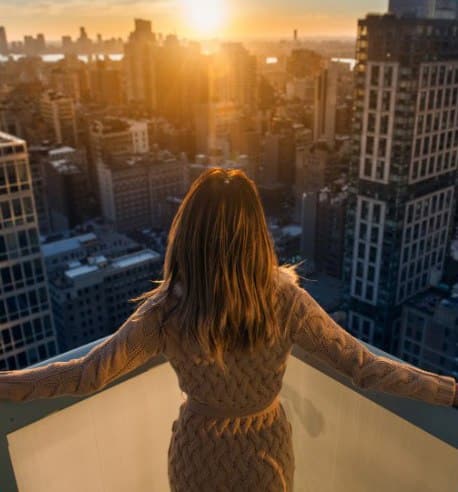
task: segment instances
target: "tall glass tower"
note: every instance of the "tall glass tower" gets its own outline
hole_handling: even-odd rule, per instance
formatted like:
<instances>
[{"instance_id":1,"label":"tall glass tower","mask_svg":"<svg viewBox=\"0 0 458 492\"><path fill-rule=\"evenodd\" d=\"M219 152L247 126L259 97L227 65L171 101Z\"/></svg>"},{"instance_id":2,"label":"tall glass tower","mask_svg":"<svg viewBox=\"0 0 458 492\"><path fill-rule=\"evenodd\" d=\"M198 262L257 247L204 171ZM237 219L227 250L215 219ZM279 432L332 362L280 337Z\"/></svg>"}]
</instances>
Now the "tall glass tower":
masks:
<instances>
[{"instance_id":1,"label":"tall glass tower","mask_svg":"<svg viewBox=\"0 0 458 492\"><path fill-rule=\"evenodd\" d=\"M45 268L40 248L39 236L26 143L16 137L0 132L0 370L10 370L22 368L57 354L58 349L51 315Z\"/></svg>"}]
</instances>

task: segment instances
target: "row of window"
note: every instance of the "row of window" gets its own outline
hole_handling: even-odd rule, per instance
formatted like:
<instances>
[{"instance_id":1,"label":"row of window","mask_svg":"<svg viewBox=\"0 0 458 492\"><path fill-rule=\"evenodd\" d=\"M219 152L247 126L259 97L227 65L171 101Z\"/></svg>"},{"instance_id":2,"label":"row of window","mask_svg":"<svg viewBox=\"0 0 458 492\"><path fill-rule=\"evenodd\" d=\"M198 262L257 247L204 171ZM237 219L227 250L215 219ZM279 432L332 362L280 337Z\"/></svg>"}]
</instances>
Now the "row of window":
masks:
<instances>
[{"instance_id":1,"label":"row of window","mask_svg":"<svg viewBox=\"0 0 458 492\"><path fill-rule=\"evenodd\" d=\"M14 144L16 145L12 145L4 146L0 147L0 157L3 157L26 152L25 146L22 144Z\"/></svg>"},{"instance_id":2,"label":"row of window","mask_svg":"<svg viewBox=\"0 0 458 492\"><path fill-rule=\"evenodd\" d=\"M34 287L37 284L44 281L44 272L41 259L36 259L17 263L11 266L5 266L0 269L0 292L8 292L30 286Z\"/></svg>"},{"instance_id":3,"label":"row of window","mask_svg":"<svg viewBox=\"0 0 458 492\"><path fill-rule=\"evenodd\" d=\"M458 87L452 88L442 88L425 90L421 90L418 95L417 108L420 113L424 113L430 111L448 108L451 109L455 108L458 101Z\"/></svg>"},{"instance_id":4,"label":"row of window","mask_svg":"<svg viewBox=\"0 0 458 492\"><path fill-rule=\"evenodd\" d=\"M450 131L455 128L456 124L457 111L453 108L449 109L449 110L433 111L426 113L419 113L417 116L416 126L415 127L417 136L438 132Z\"/></svg>"},{"instance_id":5,"label":"row of window","mask_svg":"<svg viewBox=\"0 0 458 492\"><path fill-rule=\"evenodd\" d=\"M0 358L0 370L13 370L23 368L40 361L45 360L56 355L57 351L56 342L53 340L36 346L30 347L23 351L5 358Z\"/></svg>"},{"instance_id":6,"label":"row of window","mask_svg":"<svg viewBox=\"0 0 458 492\"><path fill-rule=\"evenodd\" d=\"M420 87L429 87L436 86L440 87L454 85L458 85L458 68L456 63L446 63L448 64L440 63L434 63L432 64L423 64L421 68L420 77Z\"/></svg>"},{"instance_id":7,"label":"row of window","mask_svg":"<svg viewBox=\"0 0 458 492\"><path fill-rule=\"evenodd\" d=\"M53 336L53 332L51 320L49 315L45 315L32 320L17 324L9 328L3 328L0 332L0 351L2 346L4 351L22 347L26 345L42 339L46 337Z\"/></svg>"},{"instance_id":8,"label":"row of window","mask_svg":"<svg viewBox=\"0 0 458 492\"><path fill-rule=\"evenodd\" d=\"M444 213L445 211L449 211L454 192L453 188L449 188L442 190L408 203L406 209L406 226L413 223L423 221L430 218L431 215Z\"/></svg>"},{"instance_id":9,"label":"row of window","mask_svg":"<svg viewBox=\"0 0 458 492\"><path fill-rule=\"evenodd\" d=\"M363 316L352 311L349 311L349 331L358 338L368 343L373 343L374 331L374 322L369 318Z\"/></svg>"},{"instance_id":10,"label":"row of window","mask_svg":"<svg viewBox=\"0 0 458 492\"><path fill-rule=\"evenodd\" d=\"M369 82L371 86L376 86L391 87L395 85L395 75L396 77L395 65L391 64L377 64L369 63L368 66L369 70L368 71Z\"/></svg>"},{"instance_id":11,"label":"row of window","mask_svg":"<svg viewBox=\"0 0 458 492\"><path fill-rule=\"evenodd\" d=\"M398 303L424 289L428 286L430 272L435 269L441 271L443 263L448 232L448 227L453 199L453 188L449 188L411 202L407 204L403 235L401 259L401 267L399 272L397 300Z\"/></svg>"},{"instance_id":12,"label":"row of window","mask_svg":"<svg viewBox=\"0 0 458 492\"><path fill-rule=\"evenodd\" d=\"M385 212L385 203L359 196L358 199L356 232L355 237L353 259L352 296L373 304L376 304L378 277L380 268L382 243Z\"/></svg>"},{"instance_id":13,"label":"row of window","mask_svg":"<svg viewBox=\"0 0 458 492\"><path fill-rule=\"evenodd\" d=\"M22 225L28 223L33 223L35 220L35 212L32 197L30 196L24 196L1 202L0 205L0 229L4 229L9 227Z\"/></svg>"},{"instance_id":14,"label":"row of window","mask_svg":"<svg viewBox=\"0 0 458 492\"><path fill-rule=\"evenodd\" d=\"M421 159L417 159L413 161L410 170L410 181L414 182L426 179L430 177L439 175L456 169L458 164L458 151L456 150L452 152L444 152Z\"/></svg>"},{"instance_id":15,"label":"row of window","mask_svg":"<svg viewBox=\"0 0 458 492\"><path fill-rule=\"evenodd\" d=\"M5 162L0 162L0 194L11 193L30 189L30 179L27 161L22 159Z\"/></svg>"},{"instance_id":16,"label":"row of window","mask_svg":"<svg viewBox=\"0 0 458 492\"><path fill-rule=\"evenodd\" d=\"M456 147L456 142L458 142L458 129L451 131L446 131L439 133L424 136L416 138L414 148L413 157L417 158L421 156L426 156L430 154L446 151L450 151L451 149Z\"/></svg>"},{"instance_id":17,"label":"row of window","mask_svg":"<svg viewBox=\"0 0 458 492\"><path fill-rule=\"evenodd\" d=\"M403 263L400 270L400 281L401 285L405 284L407 280L425 275L427 281L427 276L432 269L437 266L440 266L443 260L444 256L443 248L441 248L418 257L412 256ZM422 278L420 283L424 284L425 283Z\"/></svg>"},{"instance_id":18,"label":"row of window","mask_svg":"<svg viewBox=\"0 0 458 492\"><path fill-rule=\"evenodd\" d=\"M394 100L393 96L395 92L392 90L386 90L370 89L369 94L368 111L385 112L390 112L394 105Z\"/></svg>"},{"instance_id":19,"label":"row of window","mask_svg":"<svg viewBox=\"0 0 458 492\"><path fill-rule=\"evenodd\" d=\"M33 227L28 229L14 231L0 236L0 262L34 254L39 253L40 249L38 234L36 227Z\"/></svg>"},{"instance_id":20,"label":"row of window","mask_svg":"<svg viewBox=\"0 0 458 492\"><path fill-rule=\"evenodd\" d=\"M445 239L449 217L448 211L424 221L417 223L413 226L408 226L404 232L404 240L403 245L406 247L410 245L417 245L422 250L426 249L427 252L431 247L435 247L445 240Z\"/></svg>"},{"instance_id":21,"label":"row of window","mask_svg":"<svg viewBox=\"0 0 458 492\"><path fill-rule=\"evenodd\" d=\"M0 300L0 323L16 320L22 318L47 310L49 307L46 288L42 287L34 290L14 295Z\"/></svg>"}]
</instances>

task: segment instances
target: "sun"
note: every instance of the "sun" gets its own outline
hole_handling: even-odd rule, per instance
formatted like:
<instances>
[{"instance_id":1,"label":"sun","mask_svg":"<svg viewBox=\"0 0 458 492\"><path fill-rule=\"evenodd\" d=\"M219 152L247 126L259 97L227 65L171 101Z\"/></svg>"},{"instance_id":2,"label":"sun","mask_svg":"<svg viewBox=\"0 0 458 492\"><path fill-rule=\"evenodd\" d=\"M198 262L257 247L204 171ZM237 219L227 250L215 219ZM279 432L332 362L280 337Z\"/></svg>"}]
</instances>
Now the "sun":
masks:
<instances>
[{"instance_id":1,"label":"sun","mask_svg":"<svg viewBox=\"0 0 458 492\"><path fill-rule=\"evenodd\" d=\"M225 0L183 0L186 19L192 29L201 34L209 34L214 33L223 26L226 16Z\"/></svg>"}]
</instances>

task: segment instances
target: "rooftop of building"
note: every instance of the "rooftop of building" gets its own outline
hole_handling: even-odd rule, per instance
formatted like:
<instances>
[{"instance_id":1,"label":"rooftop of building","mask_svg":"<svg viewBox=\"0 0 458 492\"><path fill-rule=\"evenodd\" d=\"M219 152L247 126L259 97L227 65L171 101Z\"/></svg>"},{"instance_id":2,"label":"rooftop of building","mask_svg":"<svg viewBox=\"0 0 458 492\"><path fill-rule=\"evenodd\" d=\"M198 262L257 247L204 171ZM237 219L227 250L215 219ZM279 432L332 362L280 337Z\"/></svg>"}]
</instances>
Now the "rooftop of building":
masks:
<instances>
[{"instance_id":1,"label":"rooftop of building","mask_svg":"<svg viewBox=\"0 0 458 492\"><path fill-rule=\"evenodd\" d=\"M90 233L68 238L67 238L45 244L42 245L42 251L45 258L48 257L68 253L76 249L83 247L88 244L97 240L97 235L94 233Z\"/></svg>"},{"instance_id":2,"label":"rooftop of building","mask_svg":"<svg viewBox=\"0 0 458 492\"><path fill-rule=\"evenodd\" d=\"M91 129L101 134L106 135L114 133L126 132L130 130L131 125L126 119L118 117L107 117L102 118L95 121L91 124Z\"/></svg>"},{"instance_id":3,"label":"rooftop of building","mask_svg":"<svg viewBox=\"0 0 458 492\"><path fill-rule=\"evenodd\" d=\"M114 251L124 251L128 252L138 250L139 246L137 242L126 236L108 228L98 227L94 227L82 233L81 228L79 234L74 231L72 236L56 238L51 238L42 244L42 250L45 260L51 261L56 257L62 255L67 256L78 250L86 251L89 247L91 251L103 251L107 253Z\"/></svg>"},{"instance_id":4,"label":"rooftop of building","mask_svg":"<svg viewBox=\"0 0 458 492\"><path fill-rule=\"evenodd\" d=\"M81 174L81 170L75 163L68 159L61 159L57 160L50 161L51 166L53 167L56 172L62 175L70 175Z\"/></svg>"},{"instance_id":5,"label":"rooftop of building","mask_svg":"<svg viewBox=\"0 0 458 492\"><path fill-rule=\"evenodd\" d=\"M60 92L52 90L48 90L43 93L42 98L43 100L54 101L68 101L73 103L73 100L69 97Z\"/></svg>"},{"instance_id":6,"label":"rooftop of building","mask_svg":"<svg viewBox=\"0 0 458 492\"><path fill-rule=\"evenodd\" d=\"M56 148L49 150L49 156L52 157L56 157L60 155L65 154L76 152L78 151L75 148L67 146L63 146L63 147Z\"/></svg>"},{"instance_id":7,"label":"rooftop of building","mask_svg":"<svg viewBox=\"0 0 458 492\"><path fill-rule=\"evenodd\" d=\"M61 286L66 285L65 278L71 281L90 275L96 272L119 270L132 267L147 262L161 260L161 255L149 248L139 251L118 257L114 259L109 259L103 255L88 256L85 263L78 261L74 261L70 263L70 267L63 273L64 278L59 275L52 278L51 282L56 285Z\"/></svg>"},{"instance_id":8,"label":"rooftop of building","mask_svg":"<svg viewBox=\"0 0 458 492\"><path fill-rule=\"evenodd\" d=\"M156 151L139 154L133 153L109 154L108 155L104 162L106 166L112 169L123 169L136 166L139 167L143 166L148 167L150 166L173 162L177 162L176 156L167 150L159 150L161 151Z\"/></svg>"},{"instance_id":9,"label":"rooftop of building","mask_svg":"<svg viewBox=\"0 0 458 492\"><path fill-rule=\"evenodd\" d=\"M410 307L420 311L431 316L435 314L439 307L446 308L456 311L458 315L458 284L451 288L445 284L440 284L441 285L432 288L425 292L418 294L406 302L406 307Z\"/></svg>"}]
</instances>

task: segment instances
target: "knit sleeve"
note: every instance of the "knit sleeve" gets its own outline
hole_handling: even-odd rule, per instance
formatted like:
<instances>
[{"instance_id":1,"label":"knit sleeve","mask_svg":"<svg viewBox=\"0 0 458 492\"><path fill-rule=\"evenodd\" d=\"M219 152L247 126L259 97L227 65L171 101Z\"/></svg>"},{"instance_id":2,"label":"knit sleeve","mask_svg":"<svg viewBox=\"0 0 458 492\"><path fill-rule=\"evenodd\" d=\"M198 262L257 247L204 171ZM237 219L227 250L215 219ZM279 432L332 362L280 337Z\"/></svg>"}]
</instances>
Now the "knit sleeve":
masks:
<instances>
[{"instance_id":1,"label":"knit sleeve","mask_svg":"<svg viewBox=\"0 0 458 492\"><path fill-rule=\"evenodd\" d=\"M446 406L453 406L456 392L456 380L450 376L443 376L423 370L408 364L395 361L387 357L375 355L364 346L360 341L338 325L304 289L295 284L293 298L292 326L291 330L293 343L296 343L305 350L313 354L351 379L353 385L358 388L375 390L424 401L432 404Z\"/></svg>"},{"instance_id":2,"label":"knit sleeve","mask_svg":"<svg viewBox=\"0 0 458 492\"><path fill-rule=\"evenodd\" d=\"M161 320L161 309L159 304L151 307L147 300L133 313L122 326L108 338L93 348L83 357L64 362L60 361L39 367L0 372L0 398L12 401L27 401L42 398L52 398L64 395L72 395L79 396L91 394L103 388L116 379L144 364L151 358L162 351L162 344L159 332L159 324Z\"/></svg>"}]
</instances>

